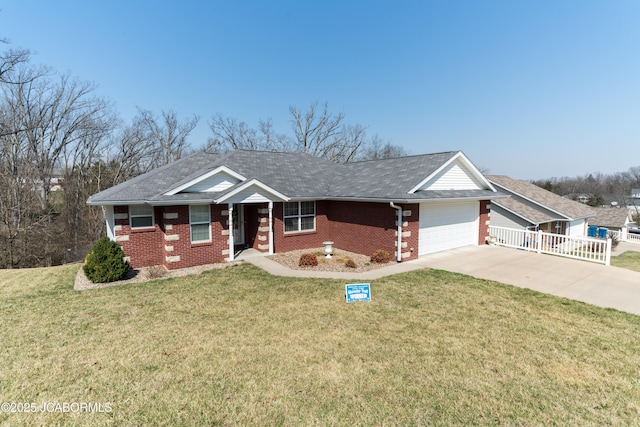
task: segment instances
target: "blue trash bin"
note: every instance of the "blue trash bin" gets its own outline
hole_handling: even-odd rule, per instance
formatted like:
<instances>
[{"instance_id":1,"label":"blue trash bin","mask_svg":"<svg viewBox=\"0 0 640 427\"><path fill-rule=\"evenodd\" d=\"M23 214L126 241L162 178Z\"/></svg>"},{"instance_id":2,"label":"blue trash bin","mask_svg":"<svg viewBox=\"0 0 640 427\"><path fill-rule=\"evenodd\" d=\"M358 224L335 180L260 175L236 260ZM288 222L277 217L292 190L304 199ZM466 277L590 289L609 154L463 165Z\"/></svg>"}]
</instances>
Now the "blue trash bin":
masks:
<instances>
[{"instance_id":1,"label":"blue trash bin","mask_svg":"<svg viewBox=\"0 0 640 427\"><path fill-rule=\"evenodd\" d=\"M607 228L599 228L597 233L597 237L600 238L606 239L607 238L608 230Z\"/></svg>"},{"instance_id":2,"label":"blue trash bin","mask_svg":"<svg viewBox=\"0 0 640 427\"><path fill-rule=\"evenodd\" d=\"M597 235L597 226L589 226L588 229L588 237L596 237Z\"/></svg>"}]
</instances>

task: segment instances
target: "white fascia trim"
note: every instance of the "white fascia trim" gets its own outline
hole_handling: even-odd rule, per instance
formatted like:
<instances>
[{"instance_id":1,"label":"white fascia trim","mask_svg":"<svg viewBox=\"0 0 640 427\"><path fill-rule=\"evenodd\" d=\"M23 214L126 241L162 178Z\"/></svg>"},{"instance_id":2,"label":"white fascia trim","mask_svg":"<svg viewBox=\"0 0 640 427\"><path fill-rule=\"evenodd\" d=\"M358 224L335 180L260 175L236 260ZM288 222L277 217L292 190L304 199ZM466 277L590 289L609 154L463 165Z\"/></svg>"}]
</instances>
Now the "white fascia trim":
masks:
<instances>
[{"instance_id":1,"label":"white fascia trim","mask_svg":"<svg viewBox=\"0 0 640 427\"><path fill-rule=\"evenodd\" d=\"M214 199L186 199L182 200L173 200L151 201L145 202L153 206L176 206L193 205L197 205L214 204Z\"/></svg>"},{"instance_id":2,"label":"white fascia trim","mask_svg":"<svg viewBox=\"0 0 640 427\"><path fill-rule=\"evenodd\" d=\"M436 204L443 203L452 202L475 201L490 200L490 203L493 203L494 197L488 198L485 196L475 196L473 197L463 197L447 198L425 199L418 199L414 201L409 201L409 203L421 203L419 204L428 203L432 203Z\"/></svg>"},{"instance_id":3,"label":"white fascia trim","mask_svg":"<svg viewBox=\"0 0 640 427\"><path fill-rule=\"evenodd\" d=\"M409 194L413 194L417 191L439 173L444 169L457 160L460 159L467 168L471 171L475 178L484 183L487 188L496 193L496 190L492 184L475 166L464 154L462 151L458 151L454 156L442 165L435 171L423 180L408 192Z\"/></svg>"},{"instance_id":4,"label":"white fascia trim","mask_svg":"<svg viewBox=\"0 0 640 427\"><path fill-rule=\"evenodd\" d=\"M121 206L136 205L151 204L147 202L149 201L143 200L119 201L115 202L114 201L94 202L90 200L88 202L87 200L87 205L92 206Z\"/></svg>"},{"instance_id":5,"label":"white fascia trim","mask_svg":"<svg viewBox=\"0 0 640 427\"><path fill-rule=\"evenodd\" d=\"M246 181L246 178L240 174L232 170L225 166L221 166L200 176L188 182L170 190L163 195L174 195L204 180L221 172L224 172L241 181Z\"/></svg>"},{"instance_id":6,"label":"white fascia trim","mask_svg":"<svg viewBox=\"0 0 640 427\"><path fill-rule=\"evenodd\" d=\"M219 198L213 201L217 204L222 203L226 201L240 192L252 186L255 186L269 193L274 196L277 200L275 201L289 201L290 198L272 188L261 182L256 179L252 179L244 183L232 191L226 194Z\"/></svg>"},{"instance_id":7,"label":"white fascia trim","mask_svg":"<svg viewBox=\"0 0 640 427\"><path fill-rule=\"evenodd\" d=\"M106 202L92 203L88 202L87 204L91 206L121 206L138 205L161 206L195 205L202 204L210 204L214 203L213 199L209 200L197 199L191 200L179 200L159 201L137 200L126 201L110 202Z\"/></svg>"},{"instance_id":8,"label":"white fascia trim","mask_svg":"<svg viewBox=\"0 0 640 427\"><path fill-rule=\"evenodd\" d=\"M430 199L407 199L395 198L391 199L387 198L383 199L377 198L338 197L331 197L317 198L313 200L341 201L348 202L360 202L383 203L388 204L389 202L393 202L397 204L412 204L453 202L470 201L492 200L497 196L492 196L489 198L486 196L474 196L472 197L440 198ZM295 200L297 201L305 199L296 198ZM502 196L499 198L506 198L509 196Z\"/></svg>"}]
</instances>

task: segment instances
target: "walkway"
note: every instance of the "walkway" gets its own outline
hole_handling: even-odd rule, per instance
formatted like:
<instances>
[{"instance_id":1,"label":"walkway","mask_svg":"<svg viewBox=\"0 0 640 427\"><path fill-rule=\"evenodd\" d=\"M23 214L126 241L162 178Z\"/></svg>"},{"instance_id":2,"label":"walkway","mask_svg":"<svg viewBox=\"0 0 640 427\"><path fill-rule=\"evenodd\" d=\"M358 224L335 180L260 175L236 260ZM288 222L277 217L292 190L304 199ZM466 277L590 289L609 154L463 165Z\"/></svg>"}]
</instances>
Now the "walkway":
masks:
<instances>
[{"instance_id":1,"label":"walkway","mask_svg":"<svg viewBox=\"0 0 640 427\"><path fill-rule=\"evenodd\" d=\"M424 256L416 260L401 263L361 273L344 273L292 270L265 257L248 257L247 261L276 276L345 279L351 281L373 280L389 275L427 268L441 269L499 282L588 303L602 307L606 307L640 315L640 273L615 267L495 246L471 246ZM625 250L640 250L640 245L619 246L613 255L621 253Z\"/></svg>"}]
</instances>

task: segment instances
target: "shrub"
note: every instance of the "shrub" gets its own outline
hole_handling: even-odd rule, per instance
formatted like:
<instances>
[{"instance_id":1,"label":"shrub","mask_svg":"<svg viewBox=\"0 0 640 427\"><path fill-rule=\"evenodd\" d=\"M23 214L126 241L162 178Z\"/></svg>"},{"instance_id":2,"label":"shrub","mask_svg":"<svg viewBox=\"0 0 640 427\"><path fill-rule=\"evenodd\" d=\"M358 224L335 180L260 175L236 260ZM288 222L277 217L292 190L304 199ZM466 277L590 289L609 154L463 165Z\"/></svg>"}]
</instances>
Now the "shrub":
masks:
<instances>
[{"instance_id":1,"label":"shrub","mask_svg":"<svg viewBox=\"0 0 640 427\"><path fill-rule=\"evenodd\" d=\"M612 249L616 248L620 242L619 238L616 236L611 235L612 243Z\"/></svg>"},{"instance_id":2,"label":"shrub","mask_svg":"<svg viewBox=\"0 0 640 427\"><path fill-rule=\"evenodd\" d=\"M303 253L300 258L298 265L301 267L314 267L318 265L318 263L317 256L313 253Z\"/></svg>"},{"instance_id":3,"label":"shrub","mask_svg":"<svg viewBox=\"0 0 640 427\"><path fill-rule=\"evenodd\" d=\"M129 263L123 259L125 255L122 249L118 243L112 241L106 237L103 237L94 245L89 253L85 258L83 269L85 274L88 279L95 283L113 282L121 279L126 275L130 268Z\"/></svg>"},{"instance_id":4,"label":"shrub","mask_svg":"<svg viewBox=\"0 0 640 427\"><path fill-rule=\"evenodd\" d=\"M372 263L387 263L391 260L390 255L387 251L379 249L380 250L377 250L372 254L370 259Z\"/></svg>"},{"instance_id":5,"label":"shrub","mask_svg":"<svg viewBox=\"0 0 640 427\"><path fill-rule=\"evenodd\" d=\"M357 268L357 266L355 262L352 259L348 258L345 262L345 266L349 268Z\"/></svg>"},{"instance_id":6,"label":"shrub","mask_svg":"<svg viewBox=\"0 0 640 427\"><path fill-rule=\"evenodd\" d=\"M167 273L167 269L163 266L161 265L157 265L155 266L151 266L146 269L146 273L145 275L148 279L152 279L164 277Z\"/></svg>"}]
</instances>

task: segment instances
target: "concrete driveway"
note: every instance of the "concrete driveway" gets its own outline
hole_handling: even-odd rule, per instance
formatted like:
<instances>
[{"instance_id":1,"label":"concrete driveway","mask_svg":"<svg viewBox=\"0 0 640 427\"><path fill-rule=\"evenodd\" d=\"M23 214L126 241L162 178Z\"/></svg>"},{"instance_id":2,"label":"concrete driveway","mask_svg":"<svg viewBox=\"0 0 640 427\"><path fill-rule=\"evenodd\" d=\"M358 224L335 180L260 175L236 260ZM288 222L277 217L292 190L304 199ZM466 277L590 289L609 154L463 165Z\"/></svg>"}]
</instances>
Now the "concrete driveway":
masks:
<instances>
[{"instance_id":1,"label":"concrete driveway","mask_svg":"<svg viewBox=\"0 0 640 427\"><path fill-rule=\"evenodd\" d=\"M620 268L554 256L495 246L480 246L478 247L466 247L422 257L414 262L433 268L441 269L499 282L588 303L640 315L640 273ZM617 247L616 254L622 253L626 249L640 249L640 244L633 248Z\"/></svg>"}]
</instances>

